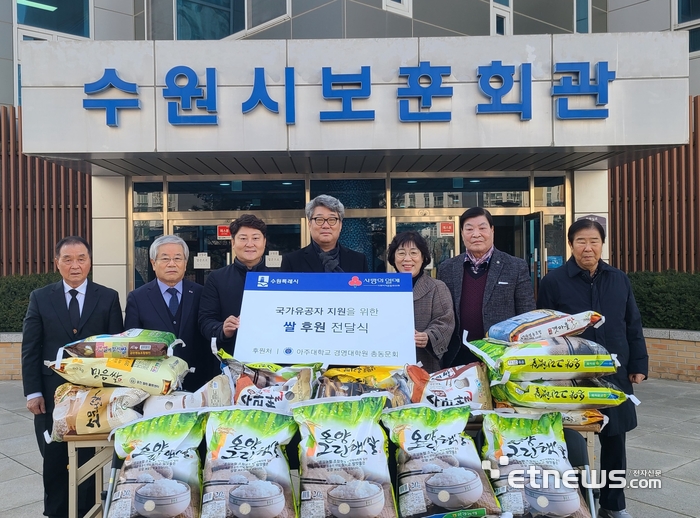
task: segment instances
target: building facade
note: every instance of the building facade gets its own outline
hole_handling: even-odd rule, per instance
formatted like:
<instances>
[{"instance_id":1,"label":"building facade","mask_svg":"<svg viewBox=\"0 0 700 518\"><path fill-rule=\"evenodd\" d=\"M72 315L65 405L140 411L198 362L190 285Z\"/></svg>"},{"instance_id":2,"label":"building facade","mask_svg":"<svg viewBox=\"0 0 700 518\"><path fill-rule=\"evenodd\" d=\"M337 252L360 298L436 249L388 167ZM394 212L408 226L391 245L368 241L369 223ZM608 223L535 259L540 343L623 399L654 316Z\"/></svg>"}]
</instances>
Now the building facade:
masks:
<instances>
[{"instance_id":1,"label":"building facade","mask_svg":"<svg viewBox=\"0 0 700 518\"><path fill-rule=\"evenodd\" d=\"M269 254L284 253L309 243L303 216L304 203L321 192L338 196L348 207L343 243L365 253L376 272L386 269L383 252L396 231L417 229L430 239L435 265L460 251L457 218L466 207L483 205L496 216L496 246L529 260L535 278L566 259L565 229L576 217L596 217L613 233L609 200L617 185L608 182L608 160L626 161L632 151L649 155L649 149L688 143L688 109L673 108L683 124L665 124L653 137L599 131L614 120L630 128L632 107L623 108L620 86L630 79L642 79L641 69L624 78L616 65L617 80L610 82L610 116L600 123L578 121L574 133L591 137L557 142L556 101L549 90L562 75L553 73L554 51L547 60L533 59L531 49L559 46L561 61L575 56L589 64L592 83L596 83L595 63L609 59L574 49L609 31L654 30L677 31L691 26L672 23L674 1L663 1L669 9L667 28L634 28L625 15L631 2L572 0L540 1L496 0L330 0L221 1L218 6L195 0L108 1L80 0L68 14L53 0L38 2L54 11L13 2L12 13L0 12L0 35L12 27L11 81L6 66L0 74L0 102L23 104L31 154L87 161L91 173L92 237L95 247L95 278L120 289L122 295L153 277L146 257L149 244L160 233L177 233L187 240L193 254L207 254L212 270L231 260L229 243L217 234L217 227L243 213L254 212L270 223ZM85 129L85 133L63 132L63 144L50 143L38 132L47 107L38 108L31 92L58 85L23 70L31 54L31 66L45 66L36 45L22 45L18 42L39 39L57 42L46 46L76 57L78 67L93 67L79 82L80 71L63 85L81 89L100 78L109 63L85 56L111 47L115 61L146 55L162 78L150 84L136 80L141 92L153 88L153 110L160 118L167 101L160 95L167 70L158 68L155 58L168 48L196 73L206 89L206 68L215 68L219 80L232 59L246 74L238 83L218 86L252 90L256 71L271 53L291 53L296 41L300 59L295 63L298 107L296 124L259 122L273 113L261 103L247 116L219 91L220 122L216 129L176 127L163 118L138 126L159 136L151 142L128 125L133 114L122 110L120 128L109 127L109 144L90 142L99 114L82 108L83 91L65 120ZM534 64L534 124L516 114L474 114L479 98L477 67L493 65L502 56L505 65ZM442 86L454 89L451 99L436 97L434 106L453 113L451 122L401 122L397 116L400 66L415 67L431 52L451 69ZM335 110L340 98L323 100L323 66L331 66L331 73L361 74L363 65L371 68L372 97L352 102L375 109L375 120L320 122L318 112ZM272 98L284 106L284 70L291 62L272 59L264 77ZM681 59L671 76L693 89L693 58L677 40L670 50ZM209 269L195 268L191 259L187 275L202 283ZM308 56L321 56L327 61L312 59L317 70L299 71ZM516 69L511 104L516 104L521 71ZM234 131L224 125L230 116L246 122ZM304 105L303 92L317 90L317 99ZM122 40L119 44L79 43L83 40ZM594 110L590 96L579 107ZM459 71L460 61L469 62L470 71ZM478 121L502 119L491 127ZM133 66L115 67L120 76ZM211 66L219 53L228 59ZM448 53L428 50L447 45ZM465 43L450 47L449 38ZM548 123L535 128L539 116ZM618 257L606 249L604 258ZM319 40L315 46L302 40Z\"/></svg>"}]
</instances>

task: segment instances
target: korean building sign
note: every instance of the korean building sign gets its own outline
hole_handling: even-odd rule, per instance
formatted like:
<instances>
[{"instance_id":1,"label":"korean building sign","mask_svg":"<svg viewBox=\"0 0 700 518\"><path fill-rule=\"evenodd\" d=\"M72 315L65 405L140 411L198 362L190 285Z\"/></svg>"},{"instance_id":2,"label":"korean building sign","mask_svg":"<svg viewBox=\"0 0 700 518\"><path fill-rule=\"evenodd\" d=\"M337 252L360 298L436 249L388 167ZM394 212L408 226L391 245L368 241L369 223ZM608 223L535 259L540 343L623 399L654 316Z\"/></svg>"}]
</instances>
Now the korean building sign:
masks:
<instances>
[{"instance_id":1,"label":"korean building sign","mask_svg":"<svg viewBox=\"0 0 700 518\"><path fill-rule=\"evenodd\" d=\"M340 365L381 365L394 366L415 363L413 304L411 277L406 274L345 274L256 273L247 275L240 319L242 323L236 342L235 358L244 362L271 362L285 364L318 362Z\"/></svg>"},{"instance_id":2,"label":"korean building sign","mask_svg":"<svg viewBox=\"0 0 700 518\"><path fill-rule=\"evenodd\" d=\"M131 153L288 153L324 151L416 151L572 148L681 144L688 142L688 34L684 31L657 33L428 38L301 40L140 41L21 42L23 146L26 153L82 156Z\"/></svg>"},{"instance_id":3,"label":"korean building sign","mask_svg":"<svg viewBox=\"0 0 700 518\"><path fill-rule=\"evenodd\" d=\"M554 63L553 73L562 75L550 91L556 102L556 117L562 120L604 119L608 117L609 84L615 80L615 72L608 69L608 61L594 63L586 62ZM206 85L200 85L197 70L179 64L168 71L162 96L167 102L167 120L170 125L218 125L216 68L205 68ZM433 122L450 122L453 112L432 109L433 97L453 97L453 88L443 85L443 78L451 74L451 65L434 66L428 61L421 61L417 67L400 67L399 76L406 79L406 85L397 88L398 120L402 123ZM532 120L532 63L519 63L519 102L505 102L503 98L515 88L516 65L505 65L500 61L493 61L489 64L478 67L478 86L486 101L475 106L476 114L518 114L523 121ZM372 87L371 66L361 66L361 72L333 73L331 67L322 67L322 91L324 100L338 100L341 108L335 111L321 110L318 115L321 122L375 121L375 110L353 108L353 100L370 99ZM83 87L88 98L83 100L83 107L88 110L105 109L107 126L118 126L118 112L122 109L140 109L137 84L123 80L115 68L106 68L101 78ZM279 114L279 103L270 97L265 80L265 68L256 66L250 97L241 104L241 113L245 115L261 107L275 114ZM285 122L289 125L296 124L295 82L294 67L285 67ZM595 108L583 109L569 109L569 96L587 96L595 98ZM127 99L94 99L90 97L107 89L112 88L135 96ZM411 110L409 99L419 100L418 110Z\"/></svg>"}]
</instances>

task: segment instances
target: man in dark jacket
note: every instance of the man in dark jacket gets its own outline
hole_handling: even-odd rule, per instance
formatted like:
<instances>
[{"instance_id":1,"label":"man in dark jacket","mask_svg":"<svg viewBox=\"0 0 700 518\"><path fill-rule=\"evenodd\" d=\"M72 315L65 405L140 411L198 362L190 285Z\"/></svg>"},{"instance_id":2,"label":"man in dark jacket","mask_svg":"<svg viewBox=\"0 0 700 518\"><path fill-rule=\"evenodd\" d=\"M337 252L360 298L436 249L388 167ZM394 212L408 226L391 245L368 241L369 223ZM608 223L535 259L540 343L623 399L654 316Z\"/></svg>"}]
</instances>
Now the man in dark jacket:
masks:
<instances>
[{"instance_id":1,"label":"man in dark jacket","mask_svg":"<svg viewBox=\"0 0 700 518\"><path fill-rule=\"evenodd\" d=\"M68 450L65 442L45 443L44 431L52 432L55 389L67 381L47 367L44 362L56 360L59 348L69 343L99 334L115 334L124 331L118 292L88 280L91 264L91 251L88 242L80 236L71 236L63 239L55 247L55 264L62 277L60 282L32 291L23 326L22 353L22 370L24 393L27 398L27 407L34 416L34 425L37 442L43 458L44 512L45 516L66 518L68 514ZM94 478L79 486L78 501L80 516L86 513L94 502ZM79 464L85 463L95 452L84 448L79 451Z\"/></svg>"},{"instance_id":2,"label":"man in dark jacket","mask_svg":"<svg viewBox=\"0 0 700 518\"><path fill-rule=\"evenodd\" d=\"M369 271L367 260L364 254L348 249L338 243L344 215L344 206L340 201L330 195L319 195L307 204L305 210L311 238L311 244L297 251L284 255L282 259L281 272L299 272L312 273L335 272L364 273Z\"/></svg>"},{"instance_id":3,"label":"man in dark jacket","mask_svg":"<svg viewBox=\"0 0 700 518\"><path fill-rule=\"evenodd\" d=\"M265 267L264 255L266 244L266 223L252 214L244 214L229 225L232 242L232 251L235 258L231 265L211 272L205 284L200 304L199 323L201 332L208 341L213 337L217 338L217 345L233 356L237 334L240 323L239 319L246 276L247 272L265 272L269 270Z\"/></svg>"},{"instance_id":4,"label":"man in dark jacket","mask_svg":"<svg viewBox=\"0 0 700 518\"><path fill-rule=\"evenodd\" d=\"M599 223L586 219L581 219L572 224L568 231L568 240L572 255L565 265L548 273L541 282L538 294L538 307L557 310L572 314L590 310L596 311L605 317L605 324L596 329L590 327L581 336L601 344L612 354L616 354L620 365L616 373L606 378L627 394L633 394L633 385L646 379L648 372L648 357L640 316L627 274L601 261L605 232ZM635 428L637 424L635 408L632 401L628 400L620 406L602 411L609 417L609 422L599 435L601 446L601 471L626 470L626 457L625 444L626 432ZM624 490L606 487L601 488L599 517L604 518L632 518L625 508Z\"/></svg>"},{"instance_id":5,"label":"man in dark jacket","mask_svg":"<svg viewBox=\"0 0 700 518\"><path fill-rule=\"evenodd\" d=\"M533 288L527 264L524 260L495 249L494 244L494 225L492 215L484 208L474 207L465 211L460 217L460 229L466 252L440 264L437 278L445 283L452 294L455 316L455 329L448 350L442 358L442 367L467 364L479 359L461 344L465 330L469 340L481 340L492 325L522 313L535 309Z\"/></svg>"},{"instance_id":6,"label":"man in dark jacket","mask_svg":"<svg viewBox=\"0 0 700 518\"><path fill-rule=\"evenodd\" d=\"M166 235L157 238L150 247L149 256L157 278L128 294L125 315L125 328L142 328L170 332L185 343L185 347L175 347L174 354L186 361L190 368L194 368L194 372L188 373L183 381L183 389L195 392L217 374L218 364L210 350L209 342L204 339L199 330L198 318L202 286L194 282L184 279L190 250L180 236Z\"/></svg>"}]
</instances>

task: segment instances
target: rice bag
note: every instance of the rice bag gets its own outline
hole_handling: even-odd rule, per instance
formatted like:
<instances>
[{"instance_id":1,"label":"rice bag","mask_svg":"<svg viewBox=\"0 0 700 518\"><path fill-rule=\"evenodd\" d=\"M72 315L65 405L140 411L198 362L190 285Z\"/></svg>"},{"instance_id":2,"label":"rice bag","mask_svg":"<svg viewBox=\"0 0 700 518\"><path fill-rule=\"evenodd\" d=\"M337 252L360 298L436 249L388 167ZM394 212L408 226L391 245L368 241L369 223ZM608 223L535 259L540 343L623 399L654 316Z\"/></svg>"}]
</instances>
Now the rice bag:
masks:
<instances>
[{"instance_id":1,"label":"rice bag","mask_svg":"<svg viewBox=\"0 0 700 518\"><path fill-rule=\"evenodd\" d=\"M510 343L517 342L530 342L548 338L579 334L591 326L598 327L604 323L604 317L593 311L588 311L572 315L550 309L537 309L516 316L491 326L486 334L486 338L491 341L498 341Z\"/></svg>"},{"instance_id":2,"label":"rice bag","mask_svg":"<svg viewBox=\"0 0 700 518\"><path fill-rule=\"evenodd\" d=\"M177 339L174 334L167 332L134 328L115 335L106 334L93 336L68 344L63 349L73 357L96 358L163 358L167 356L172 356L172 347L183 344L182 340ZM62 356L59 350L59 360Z\"/></svg>"},{"instance_id":3,"label":"rice bag","mask_svg":"<svg viewBox=\"0 0 700 518\"><path fill-rule=\"evenodd\" d=\"M234 400L236 405L272 409L288 413L290 404L299 401L305 401L311 399L313 391L312 376L312 369L307 367L293 369L296 375L284 380L261 388L256 385L253 378L246 373L242 373L235 382L235 391Z\"/></svg>"},{"instance_id":4,"label":"rice bag","mask_svg":"<svg viewBox=\"0 0 700 518\"><path fill-rule=\"evenodd\" d=\"M65 383L57 388L54 396L53 425L51 437L52 441L59 442L69 435L81 435L107 433L113 429L141 418L142 414L133 408L149 397L148 393L142 390L133 388L93 388Z\"/></svg>"},{"instance_id":5,"label":"rice bag","mask_svg":"<svg viewBox=\"0 0 700 518\"><path fill-rule=\"evenodd\" d=\"M406 373L410 381L411 399L414 403L426 402L435 407L442 407L469 404L475 409L493 409L486 368L477 361L468 365L448 368L431 374L416 365L406 365Z\"/></svg>"},{"instance_id":6,"label":"rice bag","mask_svg":"<svg viewBox=\"0 0 700 518\"><path fill-rule=\"evenodd\" d=\"M166 415L139 421L118 429L114 433L114 445L116 454L125 460L119 474L107 518L160 517L196 518L200 516L201 495L200 462L197 449L203 437L206 417L195 412L185 412Z\"/></svg>"},{"instance_id":7,"label":"rice bag","mask_svg":"<svg viewBox=\"0 0 700 518\"><path fill-rule=\"evenodd\" d=\"M225 518L235 516L239 518L262 517L295 518L296 507L288 463L283 448L297 431L297 425L291 415L258 409L237 407L209 412L206 429L206 441L207 451L203 476L202 518Z\"/></svg>"},{"instance_id":8,"label":"rice bag","mask_svg":"<svg viewBox=\"0 0 700 518\"><path fill-rule=\"evenodd\" d=\"M117 386L142 389L152 395L168 394L181 385L182 380L188 371L188 364L178 356L164 359L102 358L69 358L61 360L60 363L46 361L45 364L71 383L92 387Z\"/></svg>"},{"instance_id":9,"label":"rice bag","mask_svg":"<svg viewBox=\"0 0 700 518\"><path fill-rule=\"evenodd\" d=\"M491 412L484 415L483 428L485 440L482 453L484 459L490 461L494 487L503 511L512 513L516 517L531 516L565 518L590 518L590 513L576 485L562 483L563 474L572 470L564 437L562 418L559 412L544 413L540 416L506 415ZM514 476L516 469L519 473L521 488L509 482L509 475Z\"/></svg>"},{"instance_id":10,"label":"rice bag","mask_svg":"<svg viewBox=\"0 0 700 518\"><path fill-rule=\"evenodd\" d=\"M621 404L629 398L636 404L640 402L632 395L628 396L610 382L600 379L591 379L587 380L564 380L533 382L514 382L510 381L491 386L491 392L495 401L503 401L515 406L563 411L568 410L594 409L614 407Z\"/></svg>"},{"instance_id":11,"label":"rice bag","mask_svg":"<svg viewBox=\"0 0 700 518\"><path fill-rule=\"evenodd\" d=\"M390 440L397 445L398 482L397 486L399 517L440 517L452 512L460 516L483 516L487 514L500 514L500 508L488 479L481 466L481 462L472 438L464 432L470 412L469 406L456 406L435 408L424 402L384 411L381 420L390 433ZM462 514L466 509L471 512Z\"/></svg>"},{"instance_id":12,"label":"rice bag","mask_svg":"<svg viewBox=\"0 0 700 518\"><path fill-rule=\"evenodd\" d=\"M596 409L585 409L581 410L567 410L561 411L563 426L585 426L595 424L600 424L602 429L608 421L608 417ZM516 414L537 415L542 415L542 410L524 407L511 407Z\"/></svg>"},{"instance_id":13,"label":"rice bag","mask_svg":"<svg viewBox=\"0 0 700 518\"><path fill-rule=\"evenodd\" d=\"M394 373L402 369L399 367L375 366L358 366L354 367L336 367L328 369L324 372L324 376L343 382L356 382L361 383L375 387L382 387L385 382L389 381Z\"/></svg>"},{"instance_id":14,"label":"rice bag","mask_svg":"<svg viewBox=\"0 0 700 518\"><path fill-rule=\"evenodd\" d=\"M316 399L292 405L292 411L301 431L300 452L300 516L307 518L324 518L331 515L337 518L346 518L355 516L388 518L397 516L387 460L387 447L386 436L379 422L386 396L379 393L346 398L332 398Z\"/></svg>"},{"instance_id":15,"label":"rice bag","mask_svg":"<svg viewBox=\"0 0 700 518\"><path fill-rule=\"evenodd\" d=\"M329 378L324 376L319 379L319 385L316 398L331 397L336 397L357 396L368 393L385 391L391 395L387 399L386 404L387 408L398 407L411 403L410 392L405 375L398 372L394 372L390 376L379 381L370 377L362 378L369 383L364 383L360 381L347 381L353 378L343 375L339 376L343 381L337 378ZM341 369L333 369L333 371L337 371Z\"/></svg>"},{"instance_id":16,"label":"rice bag","mask_svg":"<svg viewBox=\"0 0 700 518\"><path fill-rule=\"evenodd\" d=\"M495 378L501 378L506 381L557 380L591 378L597 378L614 373L618 369L616 355L612 355L602 346L592 341L578 337L568 336L546 339L524 344L513 345L509 347L486 340L478 340L465 344L470 350L484 361L495 374Z\"/></svg>"},{"instance_id":17,"label":"rice bag","mask_svg":"<svg viewBox=\"0 0 700 518\"><path fill-rule=\"evenodd\" d=\"M143 413L144 417L152 417L177 410L194 409L206 407L225 407L233 405L233 396L230 382L227 376L221 374L213 378L194 393L179 391L173 392L167 395L151 396L144 402L143 409Z\"/></svg>"}]
</instances>

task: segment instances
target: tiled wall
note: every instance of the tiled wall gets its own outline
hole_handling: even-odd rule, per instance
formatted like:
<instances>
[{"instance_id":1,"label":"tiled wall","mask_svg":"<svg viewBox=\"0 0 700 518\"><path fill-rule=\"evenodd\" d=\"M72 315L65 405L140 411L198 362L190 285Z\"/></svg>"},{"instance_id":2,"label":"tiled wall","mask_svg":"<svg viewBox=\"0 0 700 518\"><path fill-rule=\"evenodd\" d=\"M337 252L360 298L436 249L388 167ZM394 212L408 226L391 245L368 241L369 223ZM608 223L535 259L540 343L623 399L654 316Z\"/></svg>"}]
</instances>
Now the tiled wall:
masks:
<instances>
[{"instance_id":1,"label":"tiled wall","mask_svg":"<svg viewBox=\"0 0 700 518\"><path fill-rule=\"evenodd\" d=\"M0 380L19 380L22 378L21 373L21 343L22 335L19 333L0 333Z\"/></svg>"},{"instance_id":2,"label":"tiled wall","mask_svg":"<svg viewBox=\"0 0 700 518\"><path fill-rule=\"evenodd\" d=\"M649 377L685 381L700 382L700 332L694 331L682 331L651 329L645 329L645 334L649 356Z\"/></svg>"}]
</instances>

